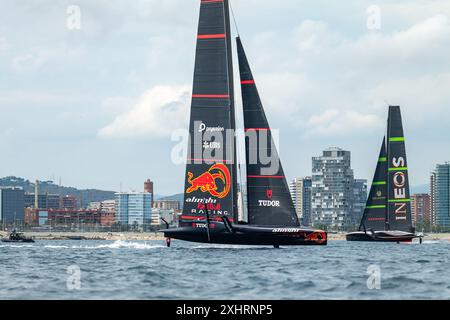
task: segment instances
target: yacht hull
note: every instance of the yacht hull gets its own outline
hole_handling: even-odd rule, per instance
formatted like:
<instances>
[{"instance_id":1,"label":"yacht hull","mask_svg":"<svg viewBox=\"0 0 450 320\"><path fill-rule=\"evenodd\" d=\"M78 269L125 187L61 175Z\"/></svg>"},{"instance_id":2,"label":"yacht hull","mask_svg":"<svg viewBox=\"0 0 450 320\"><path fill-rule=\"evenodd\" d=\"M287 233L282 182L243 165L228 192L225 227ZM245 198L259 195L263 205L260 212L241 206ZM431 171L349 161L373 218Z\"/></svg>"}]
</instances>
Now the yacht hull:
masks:
<instances>
[{"instance_id":1,"label":"yacht hull","mask_svg":"<svg viewBox=\"0 0 450 320\"><path fill-rule=\"evenodd\" d=\"M419 238L421 237L412 233L397 231L379 231L371 232L357 231L359 232L354 232L346 234L346 240L349 241L385 242L411 242L415 238Z\"/></svg>"},{"instance_id":2,"label":"yacht hull","mask_svg":"<svg viewBox=\"0 0 450 320\"><path fill-rule=\"evenodd\" d=\"M217 222L211 222L208 238L208 231L206 227L206 223L194 223L192 226L161 230L166 238L201 243L223 244L242 245L259 245L282 246L303 245L327 245L327 233L321 230L315 230L297 227L264 227L245 225L231 225L232 230L228 229L223 223Z\"/></svg>"}]
</instances>

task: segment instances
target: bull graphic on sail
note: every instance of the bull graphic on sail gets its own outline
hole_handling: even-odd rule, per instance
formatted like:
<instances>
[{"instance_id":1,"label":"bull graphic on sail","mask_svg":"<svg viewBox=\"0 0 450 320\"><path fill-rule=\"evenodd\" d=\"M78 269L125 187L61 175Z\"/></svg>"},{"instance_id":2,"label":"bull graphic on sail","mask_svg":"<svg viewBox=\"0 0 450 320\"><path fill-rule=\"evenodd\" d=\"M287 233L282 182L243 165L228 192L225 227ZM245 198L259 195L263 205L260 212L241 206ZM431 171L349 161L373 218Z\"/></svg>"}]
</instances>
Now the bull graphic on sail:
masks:
<instances>
[{"instance_id":1,"label":"bull graphic on sail","mask_svg":"<svg viewBox=\"0 0 450 320\"><path fill-rule=\"evenodd\" d=\"M222 164L215 164L206 172L195 178L193 172L188 172L188 182L190 186L186 191L186 193L192 193L198 190L204 193L210 193L214 197L221 199L225 198L229 194L230 190L231 180L231 176L229 171L226 165ZM218 182L220 181L223 186L220 192Z\"/></svg>"}]
</instances>

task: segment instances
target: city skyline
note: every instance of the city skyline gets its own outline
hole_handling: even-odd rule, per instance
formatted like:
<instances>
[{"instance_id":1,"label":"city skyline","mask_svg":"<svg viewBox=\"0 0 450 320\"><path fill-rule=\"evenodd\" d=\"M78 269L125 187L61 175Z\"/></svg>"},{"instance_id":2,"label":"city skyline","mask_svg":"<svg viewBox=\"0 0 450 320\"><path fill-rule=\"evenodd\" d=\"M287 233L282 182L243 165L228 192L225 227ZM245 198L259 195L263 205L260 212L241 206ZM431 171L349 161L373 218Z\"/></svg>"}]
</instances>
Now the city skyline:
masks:
<instances>
[{"instance_id":1,"label":"city skyline","mask_svg":"<svg viewBox=\"0 0 450 320\"><path fill-rule=\"evenodd\" d=\"M174 142L169 138L174 129L186 129L194 59L198 1L135 2L128 4L118 1L103 2L77 1L81 12L80 30L69 30L66 26L69 2L40 1L37 5L8 0L0 3L0 10L10 13L0 23L0 66L3 71L0 77L0 145L2 152L0 176L18 176L30 179L62 179L62 185L109 190L139 190L143 178L151 177L157 185L156 194L169 195L183 192L184 165L173 165L170 159ZM450 160L450 150L442 147L450 121L445 111L449 104L450 68L447 58L450 54L450 5L444 1L378 2L381 15L380 29L367 27L371 1L352 1L324 6L309 2L285 1L282 9L275 1L239 1L232 2L241 34L248 44L248 51L272 128L280 128L280 153L288 179L311 174L311 157L327 147L336 146L352 151L354 175L371 181L380 138L385 128L386 103L399 104L402 108L412 187L427 184L434 164ZM273 12L262 22L255 18L260 12Z\"/></svg>"}]
</instances>

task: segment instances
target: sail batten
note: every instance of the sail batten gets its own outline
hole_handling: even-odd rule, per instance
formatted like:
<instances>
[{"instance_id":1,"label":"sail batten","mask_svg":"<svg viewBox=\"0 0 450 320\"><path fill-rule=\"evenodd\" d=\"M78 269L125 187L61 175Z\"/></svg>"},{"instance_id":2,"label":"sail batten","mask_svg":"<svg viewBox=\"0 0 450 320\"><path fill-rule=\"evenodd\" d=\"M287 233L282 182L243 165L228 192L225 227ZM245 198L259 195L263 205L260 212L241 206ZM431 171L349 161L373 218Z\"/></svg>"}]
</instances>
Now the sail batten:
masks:
<instances>
[{"instance_id":1,"label":"sail batten","mask_svg":"<svg viewBox=\"0 0 450 320\"><path fill-rule=\"evenodd\" d=\"M244 129L246 133L254 136L258 142L256 146L249 142L250 136L246 137L246 152L247 186L248 220L249 224L263 226L299 226L299 222L293 204L283 169L279 160L278 152L274 144L270 127L266 117L252 73L240 38L238 36L237 43L244 117ZM264 174L267 165L262 164L258 156L255 163L254 163L250 154L256 151L259 156L259 151L263 151L274 160L278 162L278 170L270 174ZM266 144L263 144L259 138L261 135L265 135L267 139Z\"/></svg>"}]
</instances>

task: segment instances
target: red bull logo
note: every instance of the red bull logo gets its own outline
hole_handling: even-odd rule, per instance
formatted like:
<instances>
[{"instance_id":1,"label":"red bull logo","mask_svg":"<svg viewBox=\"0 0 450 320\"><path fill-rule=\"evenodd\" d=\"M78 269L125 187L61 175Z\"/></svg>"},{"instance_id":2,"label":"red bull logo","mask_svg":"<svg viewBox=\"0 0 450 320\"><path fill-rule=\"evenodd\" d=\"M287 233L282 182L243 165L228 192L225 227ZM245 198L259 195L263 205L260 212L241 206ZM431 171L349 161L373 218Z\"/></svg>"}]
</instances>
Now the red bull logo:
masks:
<instances>
[{"instance_id":1,"label":"red bull logo","mask_svg":"<svg viewBox=\"0 0 450 320\"><path fill-rule=\"evenodd\" d=\"M221 199L226 197L230 193L231 178L229 170L226 165L222 164L215 164L206 172L195 178L192 172L188 172L188 183L191 185L186 191L188 194L199 190L204 193L210 193L214 197ZM219 187L218 182L221 182Z\"/></svg>"}]
</instances>

